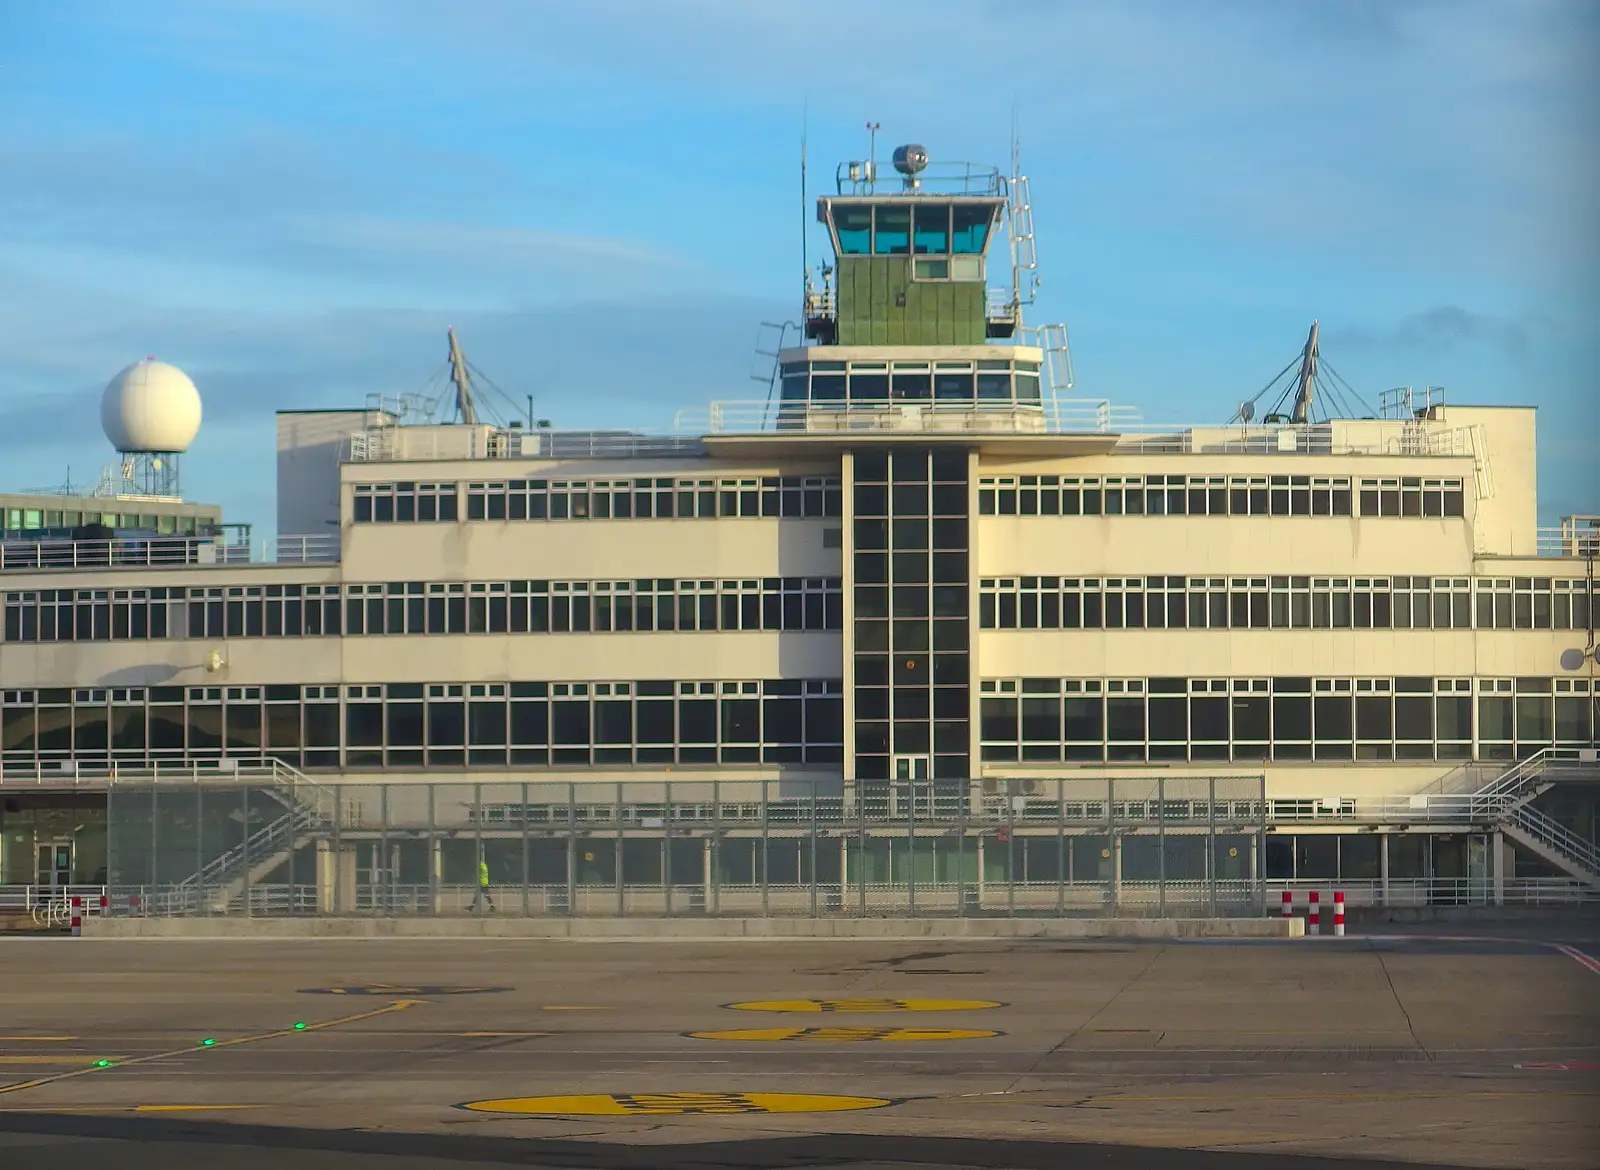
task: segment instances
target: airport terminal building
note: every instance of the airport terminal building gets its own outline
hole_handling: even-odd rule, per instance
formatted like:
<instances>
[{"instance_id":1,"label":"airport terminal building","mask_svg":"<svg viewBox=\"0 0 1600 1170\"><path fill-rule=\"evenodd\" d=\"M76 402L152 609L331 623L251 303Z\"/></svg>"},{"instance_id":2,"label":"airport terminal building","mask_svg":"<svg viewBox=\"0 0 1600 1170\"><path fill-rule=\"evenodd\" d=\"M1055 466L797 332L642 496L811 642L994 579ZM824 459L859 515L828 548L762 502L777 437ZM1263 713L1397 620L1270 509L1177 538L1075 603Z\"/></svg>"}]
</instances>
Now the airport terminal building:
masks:
<instances>
[{"instance_id":1,"label":"airport terminal building","mask_svg":"<svg viewBox=\"0 0 1600 1170\"><path fill-rule=\"evenodd\" d=\"M826 283L806 290L804 328L778 353L770 396L681 414L670 430L595 432L479 420L460 377L457 422L415 422L394 405L279 413L277 548L248 559L213 535L25 535L0 546L0 866L9 884L118 884L118 786L181 805L184 786L256 785L291 796L234 819L223 795L212 847L169 858L158 840L137 858L153 887L204 872L233 898L248 884L307 884L323 910L405 872L409 887L472 883L472 863L489 855L500 885L534 869L568 891L539 905L570 909L579 887L688 886L739 866L741 828L759 808L762 894L782 884L771 867L779 810L797 810L796 878L849 909L851 882L1008 883L1009 907L1036 881L1062 906L1075 883L1145 879L1123 838L1206 829L1194 878L1266 885L1465 883L1490 901L1521 887L1570 898L1596 891L1598 519L1537 522L1535 411L1396 394L1385 418L1320 415L1315 337L1297 364L1286 409L1214 426L1151 428L1109 404L1068 398L1063 335L1022 325L1022 295L994 295L988 275L1025 218L1015 181L969 168L956 180L911 167L894 183L855 163L817 210L835 248ZM339 838L294 793L338 792Z\"/></svg>"}]
</instances>

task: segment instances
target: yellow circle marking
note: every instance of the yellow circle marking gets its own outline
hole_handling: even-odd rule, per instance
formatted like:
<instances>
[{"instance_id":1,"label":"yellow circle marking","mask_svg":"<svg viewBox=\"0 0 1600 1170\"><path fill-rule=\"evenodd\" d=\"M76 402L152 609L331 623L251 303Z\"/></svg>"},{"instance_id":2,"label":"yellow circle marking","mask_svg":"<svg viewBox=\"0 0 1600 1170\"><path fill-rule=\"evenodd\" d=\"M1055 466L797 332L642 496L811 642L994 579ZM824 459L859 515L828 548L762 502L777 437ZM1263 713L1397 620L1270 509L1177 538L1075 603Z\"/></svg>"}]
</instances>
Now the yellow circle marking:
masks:
<instances>
[{"instance_id":1,"label":"yellow circle marking","mask_svg":"<svg viewBox=\"0 0 1600 1170\"><path fill-rule=\"evenodd\" d=\"M492 1099L466 1103L460 1107L472 1111L533 1116L651 1116L795 1113L847 1111L880 1108L894 1103L889 1099L873 1097L772 1093L669 1092L665 1093L593 1094Z\"/></svg>"},{"instance_id":2,"label":"yellow circle marking","mask_svg":"<svg viewBox=\"0 0 1600 1170\"><path fill-rule=\"evenodd\" d=\"M834 1042L910 1042L992 1038L1001 1034L993 1030L893 1028L881 1027L825 1027L821 1028L780 1028L695 1032L687 1034L692 1038L712 1040L778 1042L782 1041L827 1043Z\"/></svg>"},{"instance_id":3,"label":"yellow circle marking","mask_svg":"<svg viewBox=\"0 0 1600 1170\"><path fill-rule=\"evenodd\" d=\"M973 1000L913 999L819 999L815 1000L749 1001L729 1004L724 1006L737 1010L789 1013L813 1012L854 1013L921 1011L953 1011L989 1009L1004 1006L996 1001Z\"/></svg>"}]
</instances>

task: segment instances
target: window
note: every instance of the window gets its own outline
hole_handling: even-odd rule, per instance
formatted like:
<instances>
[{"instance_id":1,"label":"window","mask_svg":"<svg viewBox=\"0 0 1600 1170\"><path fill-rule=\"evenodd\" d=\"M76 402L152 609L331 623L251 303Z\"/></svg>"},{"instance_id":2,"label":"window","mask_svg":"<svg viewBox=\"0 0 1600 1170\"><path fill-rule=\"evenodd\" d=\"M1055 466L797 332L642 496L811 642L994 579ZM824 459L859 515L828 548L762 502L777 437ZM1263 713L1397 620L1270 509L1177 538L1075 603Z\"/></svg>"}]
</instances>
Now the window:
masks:
<instances>
[{"instance_id":1,"label":"window","mask_svg":"<svg viewBox=\"0 0 1600 1170\"><path fill-rule=\"evenodd\" d=\"M841 255L863 255L870 252L872 219L872 207L858 205L835 205L830 209L838 248Z\"/></svg>"},{"instance_id":2,"label":"window","mask_svg":"<svg viewBox=\"0 0 1600 1170\"><path fill-rule=\"evenodd\" d=\"M910 252L910 224L911 210L908 205L879 205L872 207L873 223L873 255L904 255Z\"/></svg>"},{"instance_id":3,"label":"window","mask_svg":"<svg viewBox=\"0 0 1600 1170\"><path fill-rule=\"evenodd\" d=\"M457 519L457 485L449 483L424 483L405 481L392 483L356 484L353 489L353 520L358 523L375 523L453 521Z\"/></svg>"},{"instance_id":4,"label":"window","mask_svg":"<svg viewBox=\"0 0 1600 1170\"><path fill-rule=\"evenodd\" d=\"M952 252L959 254L982 254L986 246L989 232L996 213L992 205L956 203L951 208L952 232Z\"/></svg>"},{"instance_id":5,"label":"window","mask_svg":"<svg viewBox=\"0 0 1600 1170\"><path fill-rule=\"evenodd\" d=\"M475 482L466 485L466 518L475 521L522 521L629 520L711 518L824 518L840 516L841 484L836 475L708 479L645 477L628 479L552 480L537 479ZM785 375L785 393L804 395L804 373ZM798 387L788 384L798 377Z\"/></svg>"}]
</instances>

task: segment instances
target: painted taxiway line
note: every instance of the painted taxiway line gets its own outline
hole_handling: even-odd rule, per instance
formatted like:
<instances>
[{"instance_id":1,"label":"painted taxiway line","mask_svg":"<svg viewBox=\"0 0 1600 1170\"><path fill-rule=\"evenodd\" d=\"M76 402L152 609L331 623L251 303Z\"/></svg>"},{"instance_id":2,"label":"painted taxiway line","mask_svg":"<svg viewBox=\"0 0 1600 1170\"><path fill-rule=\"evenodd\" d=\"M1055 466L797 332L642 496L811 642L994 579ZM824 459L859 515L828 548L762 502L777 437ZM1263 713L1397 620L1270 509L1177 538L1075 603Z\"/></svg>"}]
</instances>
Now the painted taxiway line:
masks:
<instances>
[{"instance_id":1,"label":"painted taxiway line","mask_svg":"<svg viewBox=\"0 0 1600 1170\"><path fill-rule=\"evenodd\" d=\"M103 1065L98 1064L71 1071L0 1086L0 1095L19 1092L69 1079L118 1068L124 1068L203 1051L208 1051L272 1039L319 1031L404 1010L423 1001L413 1000L397 1000L387 1006L327 1021L225 1040L207 1040L178 1049L170 1050Z\"/></svg>"},{"instance_id":2,"label":"painted taxiway line","mask_svg":"<svg viewBox=\"0 0 1600 1170\"><path fill-rule=\"evenodd\" d=\"M1573 959L1592 973L1600 974L1600 960L1575 947L1565 944L1550 944L1562 953Z\"/></svg>"}]
</instances>

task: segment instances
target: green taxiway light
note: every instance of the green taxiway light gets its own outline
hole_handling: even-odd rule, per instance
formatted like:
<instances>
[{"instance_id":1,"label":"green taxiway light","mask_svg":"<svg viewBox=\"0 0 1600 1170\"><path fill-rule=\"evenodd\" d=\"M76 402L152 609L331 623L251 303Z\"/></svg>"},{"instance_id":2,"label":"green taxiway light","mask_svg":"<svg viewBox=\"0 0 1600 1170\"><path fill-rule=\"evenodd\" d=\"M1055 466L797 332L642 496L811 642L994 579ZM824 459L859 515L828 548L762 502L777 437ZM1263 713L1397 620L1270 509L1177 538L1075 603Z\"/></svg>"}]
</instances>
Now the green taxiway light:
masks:
<instances>
[{"instance_id":1,"label":"green taxiway light","mask_svg":"<svg viewBox=\"0 0 1600 1170\"><path fill-rule=\"evenodd\" d=\"M109 1067L113 1061L102 1059L95 1062L95 1067Z\"/></svg>"},{"instance_id":2,"label":"green taxiway light","mask_svg":"<svg viewBox=\"0 0 1600 1170\"><path fill-rule=\"evenodd\" d=\"M212 1038L206 1038L199 1042L201 1046L212 1046L217 1042Z\"/></svg>"},{"instance_id":3,"label":"green taxiway light","mask_svg":"<svg viewBox=\"0 0 1600 1170\"><path fill-rule=\"evenodd\" d=\"M295 1030L303 1030L307 1028L307 1024L304 1022L296 1022L293 1026Z\"/></svg>"}]
</instances>

